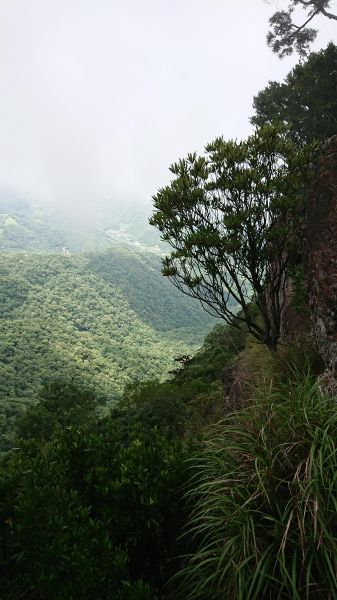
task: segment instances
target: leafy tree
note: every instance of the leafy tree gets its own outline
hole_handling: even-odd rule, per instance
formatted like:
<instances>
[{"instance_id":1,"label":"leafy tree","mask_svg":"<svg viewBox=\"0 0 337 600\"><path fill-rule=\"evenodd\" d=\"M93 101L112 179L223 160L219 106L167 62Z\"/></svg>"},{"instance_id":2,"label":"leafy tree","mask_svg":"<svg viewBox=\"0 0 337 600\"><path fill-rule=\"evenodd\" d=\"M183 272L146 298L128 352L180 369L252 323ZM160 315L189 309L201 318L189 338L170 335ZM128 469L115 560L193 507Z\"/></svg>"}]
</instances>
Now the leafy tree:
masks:
<instances>
[{"instance_id":1,"label":"leafy tree","mask_svg":"<svg viewBox=\"0 0 337 600\"><path fill-rule=\"evenodd\" d=\"M293 140L302 144L318 140L323 140L337 133L337 48L334 44L330 43L327 48L317 53L312 53L306 63L297 65L287 76L284 83L279 83L275 81L270 81L267 87L258 93L254 98L255 115L250 119L254 125L260 126L277 122L284 122L289 128L289 135Z\"/></svg>"},{"instance_id":2,"label":"leafy tree","mask_svg":"<svg viewBox=\"0 0 337 600\"><path fill-rule=\"evenodd\" d=\"M287 10L276 11L272 16L269 21L271 28L267 36L267 43L276 54L281 58L292 54L294 50L301 56L306 56L310 45L316 38L318 31L308 26L316 16L322 15L330 19L337 20L337 16L329 11L331 0L291 0L288 6ZM293 21L293 15L294 11L297 6L301 7L307 13L304 22L297 26Z\"/></svg>"},{"instance_id":3,"label":"leafy tree","mask_svg":"<svg viewBox=\"0 0 337 600\"><path fill-rule=\"evenodd\" d=\"M253 337L275 349L280 331L280 316L284 300L285 275L290 254L294 250L296 229L300 224L305 181L309 171L311 148L299 149L289 140L285 131L278 127L267 126L257 131L244 142L226 141L220 137L206 147L206 156L199 157L194 153L170 167L175 179L154 196L155 213L149 222L160 230L163 238L173 249L171 255L163 258L163 274L171 278L174 285L183 292L199 300L207 311L238 327L244 321ZM230 302L233 298L243 313L237 313Z\"/></svg>"}]
</instances>

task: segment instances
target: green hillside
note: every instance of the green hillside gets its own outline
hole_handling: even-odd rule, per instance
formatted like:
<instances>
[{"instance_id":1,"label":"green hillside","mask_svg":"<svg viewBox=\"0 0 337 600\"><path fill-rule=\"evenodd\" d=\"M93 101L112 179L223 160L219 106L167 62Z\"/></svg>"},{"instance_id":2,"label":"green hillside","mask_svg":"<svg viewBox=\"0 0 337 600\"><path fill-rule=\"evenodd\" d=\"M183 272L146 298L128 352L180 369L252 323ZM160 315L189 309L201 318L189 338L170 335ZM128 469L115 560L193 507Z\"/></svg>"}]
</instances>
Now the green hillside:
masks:
<instances>
[{"instance_id":1,"label":"green hillside","mask_svg":"<svg viewBox=\"0 0 337 600\"><path fill-rule=\"evenodd\" d=\"M159 257L115 249L101 255L11 254L0 256L0 298L1 314L0 371L1 422L2 448L10 443L10 432L16 415L22 412L23 407L35 403L42 384L61 379L94 390L97 396L111 404L118 399L125 385L134 381L165 377L173 365L174 356L192 351L201 341L214 322L193 300L181 302L181 294L161 276Z\"/></svg>"},{"instance_id":2,"label":"green hillside","mask_svg":"<svg viewBox=\"0 0 337 600\"><path fill-rule=\"evenodd\" d=\"M82 206L81 210L68 212L64 207L59 209L27 202L14 198L0 198L0 252L9 253L20 251L39 252L60 252L65 248L72 252L80 252L103 251L111 247L126 247L136 250L151 250L159 254L163 248L163 244L157 231L149 225L148 220L152 209L143 205L139 206L128 202L114 201L107 202L98 206Z\"/></svg>"},{"instance_id":3,"label":"green hillside","mask_svg":"<svg viewBox=\"0 0 337 600\"><path fill-rule=\"evenodd\" d=\"M50 224L46 212L36 205L28 204L19 200L11 199L0 199L0 251L5 253L20 251L56 251L61 249L66 243L66 236L56 227Z\"/></svg>"}]
</instances>

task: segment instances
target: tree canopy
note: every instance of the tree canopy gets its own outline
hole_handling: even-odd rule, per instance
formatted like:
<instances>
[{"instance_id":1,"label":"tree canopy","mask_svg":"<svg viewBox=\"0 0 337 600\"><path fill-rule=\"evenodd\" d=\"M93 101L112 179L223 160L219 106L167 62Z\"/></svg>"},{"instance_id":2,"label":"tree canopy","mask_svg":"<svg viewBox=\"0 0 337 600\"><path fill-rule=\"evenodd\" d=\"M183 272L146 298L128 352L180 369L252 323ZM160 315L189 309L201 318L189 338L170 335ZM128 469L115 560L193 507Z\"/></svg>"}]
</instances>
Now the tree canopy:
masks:
<instances>
[{"instance_id":1,"label":"tree canopy","mask_svg":"<svg viewBox=\"0 0 337 600\"><path fill-rule=\"evenodd\" d=\"M294 69L290 72L283 83L272 81L254 97L254 104L255 114L250 121L255 125L260 126L277 122L285 123L289 128L289 135L293 140L302 144L318 140L323 140L337 133L337 48L334 44L330 43L327 48L316 53L312 53L305 63L296 65Z\"/></svg>"},{"instance_id":2,"label":"tree canopy","mask_svg":"<svg viewBox=\"0 0 337 600\"><path fill-rule=\"evenodd\" d=\"M198 157L195 153L172 165L170 170L175 177L171 184L161 189L154 197L155 212L149 222L160 230L163 238L174 249L171 254L163 259L163 274L169 277L175 286L183 292L199 300L207 311L238 327L244 321L253 337L271 347L275 347L280 333L280 316L284 300L285 274L290 256L295 244L295 231L299 224L306 176L310 159L310 147L299 150L281 127L266 126L258 130L244 142L226 141L220 137L206 147L206 155ZM242 313L236 312L231 303L234 298Z\"/></svg>"},{"instance_id":3,"label":"tree canopy","mask_svg":"<svg viewBox=\"0 0 337 600\"><path fill-rule=\"evenodd\" d=\"M29 407L41 401L40 392L54 381L60 381L94 393L102 412L120 398L126 385L134 381L162 378L173 367L175 354L189 353L200 344L203 336L211 327L212 319L191 301L181 306L180 295L160 274L160 258L150 254L137 254L121 249L113 249L108 252L94 255L24 254L0 255L0 303L1 307L0 372L0 453L13 446L13 433L15 420ZM50 415L43 415L51 422Z\"/></svg>"},{"instance_id":4,"label":"tree canopy","mask_svg":"<svg viewBox=\"0 0 337 600\"><path fill-rule=\"evenodd\" d=\"M302 57L307 55L310 45L316 38L318 31L313 28L308 26L318 15L322 15L330 19L337 20L337 15L330 12L331 0L291 0L286 10L276 11L272 16L269 21L271 28L267 35L267 43L276 54L281 58L285 56L290 55L295 51ZM302 8L305 12L305 16L303 22L298 25L293 21L293 14L296 7Z\"/></svg>"}]
</instances>

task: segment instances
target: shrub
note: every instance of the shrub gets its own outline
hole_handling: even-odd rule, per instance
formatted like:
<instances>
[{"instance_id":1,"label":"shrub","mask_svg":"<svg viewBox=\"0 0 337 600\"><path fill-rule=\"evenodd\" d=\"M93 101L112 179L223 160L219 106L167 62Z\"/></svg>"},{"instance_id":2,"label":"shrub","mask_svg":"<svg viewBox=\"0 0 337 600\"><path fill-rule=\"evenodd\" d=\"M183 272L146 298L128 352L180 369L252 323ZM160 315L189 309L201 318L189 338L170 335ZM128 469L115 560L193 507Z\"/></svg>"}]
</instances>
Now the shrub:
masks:
<instances>
[{"instance_id":1,"label":"shrub","mask_svg":"<svg viewBox=\"0 0 337 600\"><path fill-rule=\"evenodd\" d=\"M173 442L155 429L132 428L127 438L108 418L91 431L71 426L56 432L49 441L34 440L23 442L21 449L7 459L0 477L0 570L4 583L1 598L38 598L69 599L154 600L156 592L173 572L176 563L170 560L175 553L174 544L181 526L183 515L181 499L185 468L185 452L180 441Z\"/></svg>"}]
</instances>

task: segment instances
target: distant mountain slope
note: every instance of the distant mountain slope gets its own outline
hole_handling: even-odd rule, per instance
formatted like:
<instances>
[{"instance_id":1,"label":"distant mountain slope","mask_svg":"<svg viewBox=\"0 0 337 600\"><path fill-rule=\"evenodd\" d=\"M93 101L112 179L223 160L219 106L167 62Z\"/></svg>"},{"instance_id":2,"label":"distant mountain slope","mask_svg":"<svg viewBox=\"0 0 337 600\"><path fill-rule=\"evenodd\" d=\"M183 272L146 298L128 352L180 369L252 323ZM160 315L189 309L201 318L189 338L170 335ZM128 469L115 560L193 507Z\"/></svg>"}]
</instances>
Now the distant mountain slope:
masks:
<instances>
[{"instance_id":1,"label":"distant mountain slope","mask_svg":"<svg viewBox=\"0 0 337 600\"><path fill-rule=\"evenodd\" d=\"M64 247L73 252L103 251L111 247L122 246L140 250L151 250L160 254L163 247L159 234L148 222L151 211L151 207L133 205L132 203L117 201L100 204L98 208L94 206L83 206L76 212L71 207L59 209L25 202L15 198L5 199L0 197L0 251L5 253L21 251L38 252L61 252Z\"/></svg>"},{"instance_id":2,"label":"distant mountain slope","mask_svg":"<svg viewBox=\"0 0 337 600\"><path fill-rule=\"evenodd\" d=\"M116 248L101 254L87 254L91 271L99 275L110 285L117 285L127 300L129 305L142 320L158 332L165 332L168 337L198 345L202 343L204 337L214 323L218 321L207 314L196 300L183 296L172 284L168 279L163 277L161 273L161 260L158 256L143 252L136 253L127 249Z\"/></svg>"},{"instance_id":3,"label":"distant mountain slope","mask_svg":"<svg viewBox=\"0 0 337 600\"><path fill-rule=\"evenodd\" d=\"M74 382L94 389L98 395L110 403L118 399L125 385L132 381L165 377L172 367L174 356L192 351L215 322L196 302L183 297L160 273L159 258L153 255L114 249L101 255L17 254L0 255L0 324L1 328L0 349L0 426L2 434L2 448L8 444L13 422L24 406L35 402L42 384L57 379Z\"/></svg>"},{"instance_id":4,"label":"distant mountain slope","mask_svg":"<svg viewBox=\"0 0 337 600\"><path fill-rule=\"evenodd\" d=\"M29 205L19 200L8 200L0 199L0 252L33 251L58 251L66 244L66 238L61 231L51 225L44 210L35 205Z\"/></svg>"}]
</instances>

